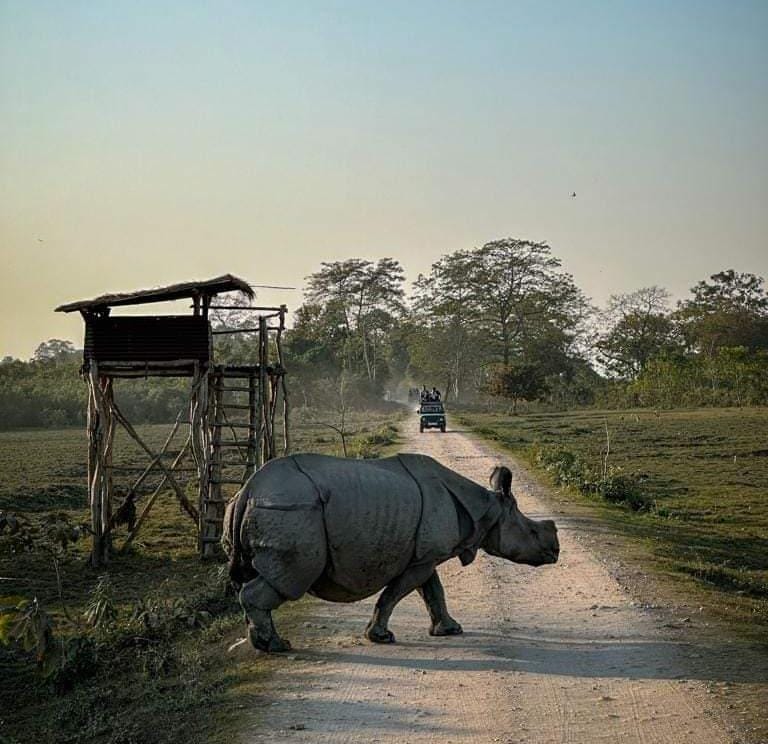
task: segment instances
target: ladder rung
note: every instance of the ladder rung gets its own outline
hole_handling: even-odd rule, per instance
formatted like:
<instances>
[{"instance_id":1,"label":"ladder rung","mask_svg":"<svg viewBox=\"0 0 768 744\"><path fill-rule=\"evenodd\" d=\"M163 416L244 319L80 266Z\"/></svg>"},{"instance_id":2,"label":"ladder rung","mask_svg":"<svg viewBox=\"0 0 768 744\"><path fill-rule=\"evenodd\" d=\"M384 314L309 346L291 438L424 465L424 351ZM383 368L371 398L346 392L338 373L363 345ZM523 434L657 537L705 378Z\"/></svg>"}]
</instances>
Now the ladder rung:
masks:
<instances>
[{"instance_id":1,"label":"ladder rung","mask_svg":"<svg viewBox=\"0 0 768 744\"><path fill-rule=\"evenodd\" d=\"M216 386L215 390L223 392L251 392L251 387L236 386L238 387L222 387ZM256 391L256 387L254 387L253 390Z\"/></svg>"},{"instance_id":2,"label":"ladder rung","mask_svg":"<svg viewBox=\"0 0 768 744\"><path fill-rule=\"evenodd\" d=\"M250 445L247 440L240 442L232 442L234 441L221 442L211 445L215 449L218 447L231 447L246 448Z\"/></svg>"},{"instance_id":3,"label":"ladder rung","mask_svg":"<svg viewBox=\"0 0 768 744\"><path fill-rule=\"evenodd\" d=\"M248 379L252 377L258 378L259 374L258 372L253 373L244 371L227 370L223 372L219 373L221 377L225 378L242 379Z\"/></svg>"},{"instance_id":4,"label":"ladder rung","mask_svg":"<svg viewBox=\"0 0 768 744\"><path fill-rule=\"evenodd\" d=\"M222 403L222 409L229 410L227 409L238 410L252 410L253 406L241 404L236 404Z\"/></svg>"},{"instance_id":5,"label":"ladder rung","mask_svg":"<svg viewBox=\"0 0 768 744\"><path fill-rule=\"evenodd\" d=\"M227 423L215 423L211 424L212 427L217 428L246 428L256 430L259 428L259 425L255 425L246 423L238 422L231 422Z\"/></svg>"},{"instance_id":6,"label":"ladder rung","mask_svg":"<svg viewBox=\"0 0 768 744\"><path fill-rule=\"evenodd\" d=\"M209 482L212 484L236 484L243 485L243 479L229 479L223 478L221 479L211 479Z\"/></svg>"}]
</instances>

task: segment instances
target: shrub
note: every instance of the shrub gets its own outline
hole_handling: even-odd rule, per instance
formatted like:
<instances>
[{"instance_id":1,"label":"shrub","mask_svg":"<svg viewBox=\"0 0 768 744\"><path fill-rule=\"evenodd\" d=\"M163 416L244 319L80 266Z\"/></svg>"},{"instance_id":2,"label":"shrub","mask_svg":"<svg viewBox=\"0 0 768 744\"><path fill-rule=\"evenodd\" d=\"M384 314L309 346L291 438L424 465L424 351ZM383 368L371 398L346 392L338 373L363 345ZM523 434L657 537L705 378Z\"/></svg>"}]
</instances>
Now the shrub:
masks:
<instances>
[{"instance_id":1,"label":"shrub","mask_svg":"<svg viewBox=\"0 0 768 744\"><path fill-rule=\"evenodd\" d=\"M391 424L387 424L373 432L357 438L354 443L352 449L354 456L364 459L372 459L380 457L380 451L382 448L392 444L396 441L398 432L397 427Z\"/></svg>"},{"instance_id":2,"label":"shrub","mask_svg":"<svg viewBox=\"0 0 768 744\"><path fill-rule=\"evenodd\" d=\"M108 574L99 577L98 582L91 594L91 598L84 612L84 618L87 624L98 631L108 631L115 621L117 614L112 587Z\"/></svg>"},{"instance_id":3,"label":"shrub","mask_svg":"<svg viewBox=\"0 0 768 744\"><path fill-rule=\"evenodd\" d=\"M652 501L642 488L642 478L638 475L624 473L621 469L608 466L603 473L598 474L583 460L571 451L557 447L547 447L537 443L533 445L531 453L534 463L548 473L557 485L564 485L576 488L580 492L586 495L597 495L611 503L625 505L635 511L646 510L651 507Z\"/></svg>"}]
</instances>

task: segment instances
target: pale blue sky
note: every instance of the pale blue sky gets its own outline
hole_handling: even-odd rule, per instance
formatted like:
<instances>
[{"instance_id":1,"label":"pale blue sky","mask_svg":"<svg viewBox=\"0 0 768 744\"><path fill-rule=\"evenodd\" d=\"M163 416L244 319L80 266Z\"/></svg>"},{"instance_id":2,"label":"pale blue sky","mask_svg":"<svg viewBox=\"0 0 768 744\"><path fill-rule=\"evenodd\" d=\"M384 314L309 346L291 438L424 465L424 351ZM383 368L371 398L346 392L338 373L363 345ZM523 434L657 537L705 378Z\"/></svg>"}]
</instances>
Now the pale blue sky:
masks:
<instances>
[{"instance_id":1,"label":"pale blue sky","mask_svg":"<svg viewBox=\"0 0 768 744\"><path fill-rule=\"evenodd\" d=\"M52 306L66 300L233 271L259 283L297 284L323 260L392 254L404 264L411 278L444 253L505 236L547 240L580 285L599 304L610 294L659 283L681 297L694 282L726 267L768 275L768 2L462 2L376 3L0 2L0 352L27 357L38 341L55 335L81 340L81 320L52 314ZM299 292L259 297L298 305Z\"/></svg>"}]
</instances>

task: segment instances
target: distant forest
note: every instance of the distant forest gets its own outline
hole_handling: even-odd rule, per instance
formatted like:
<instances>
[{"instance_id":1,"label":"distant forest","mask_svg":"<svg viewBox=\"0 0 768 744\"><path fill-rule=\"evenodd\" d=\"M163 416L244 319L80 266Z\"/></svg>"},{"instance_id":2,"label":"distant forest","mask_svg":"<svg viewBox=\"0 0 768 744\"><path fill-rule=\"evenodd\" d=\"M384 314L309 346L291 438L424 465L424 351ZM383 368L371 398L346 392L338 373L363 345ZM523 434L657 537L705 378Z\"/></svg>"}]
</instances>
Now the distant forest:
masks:
<instances>
[{"instance_id":1,"label":"distant forest","mask_svg":"<svg viewBox=\"0 0 768 744\"><path fill-rule=\"evenodd\" d=\"M554 410L578 406L629 407L743 406L768 404L768 297L761 277L728 269L700 281L673 307L668 292L657 285L611 296L604 308L593 307L547 244L508 238L444 256L416 280L412 296L406 296L403 267L395 259L327 261L308 278L303 304L296 310L293 328L286 333L285 349L294 405L315 407L364 406L386 398L403 400L409 388L424 385L440 387L447 402L517 406L522 403ZM77 374L83 358L70 342L52 339L41 344L29 362L6 357L0 363L0 428L75 425L84 422L86 387ZM121 381L116 387L122 409L136 422L163 422L174 418L184 402L187 380ZM220 361L253 361L256 350L253 337L246 333L217 339L216 354ZM211 319L215 325L236 326L248 321L238 311Z\"/></svg>"}]
</instances>

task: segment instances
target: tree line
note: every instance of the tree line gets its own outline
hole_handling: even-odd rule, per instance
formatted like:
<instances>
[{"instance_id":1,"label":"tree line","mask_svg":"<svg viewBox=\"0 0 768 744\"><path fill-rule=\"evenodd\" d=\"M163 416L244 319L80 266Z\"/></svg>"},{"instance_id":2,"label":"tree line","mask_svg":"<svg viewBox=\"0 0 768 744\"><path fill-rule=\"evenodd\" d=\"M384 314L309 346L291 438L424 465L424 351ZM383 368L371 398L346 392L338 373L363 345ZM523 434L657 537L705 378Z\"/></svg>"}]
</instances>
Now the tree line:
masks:
<instances>
[{"instance_id":1,"label":"tree line","mask_svg":"<svg viewBox=\"0 0 768 744\"><path fill-rule=\"evenodd\" d=\"M412 296L405 298L402 266L388 257L377 262L355 259L325 263L309 279L308 290L289 339L292 368L308 401L322 400L345 383L349 395L376 399L387 393L402 398L406 386L426 384L441 387L446 401L462 403L508 401L514 409L522 400L559 408L581 405L634 406L762 405L768 402L768 301L762 277L727 269L695 284L688 297L673 306L668 290L654 286L611 296L603 309L594 307L547 244L509 238L443 256L416 280Z\"/></svg>"},{"instance_id":2,"label":"tree line","mask_svg":"<svg viewBox=\"0 0 768 744\"><path fill-rule=\"evenodd\" d=\"M667 290L657 285L611 296L603 309L594 307L546 243L507 238L443 256L417 278L410 296L406 295L404 270L398 261L387 257L374 261L356 258L324 263L308 277L304 298L284 341L291 385L300 406L369 405L385 398L402 399L408 387L425 384L442 388L445 401L464 403L508 401L513 410L523 401L560 409L579 405L676 407L765 405L768 401L768 300L761 277L728 269L700 281L674 307ZM0 427L82 424L86 392L76 373L82 358L70 342L53 339L40 345L28 363L7 358L0 363ZM120 383L121 407L137 421L166 421L174 417L184 400L186 385L179 379ZM244 334L216 341L219 358L244 362L254 360L253 336ZM236 314L213 318L214 324L236 325L248 321Z\"/></svg>"}]
</instances>

